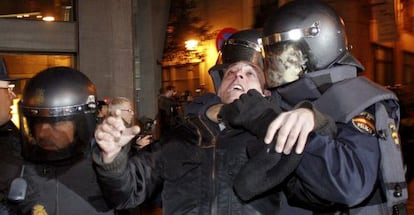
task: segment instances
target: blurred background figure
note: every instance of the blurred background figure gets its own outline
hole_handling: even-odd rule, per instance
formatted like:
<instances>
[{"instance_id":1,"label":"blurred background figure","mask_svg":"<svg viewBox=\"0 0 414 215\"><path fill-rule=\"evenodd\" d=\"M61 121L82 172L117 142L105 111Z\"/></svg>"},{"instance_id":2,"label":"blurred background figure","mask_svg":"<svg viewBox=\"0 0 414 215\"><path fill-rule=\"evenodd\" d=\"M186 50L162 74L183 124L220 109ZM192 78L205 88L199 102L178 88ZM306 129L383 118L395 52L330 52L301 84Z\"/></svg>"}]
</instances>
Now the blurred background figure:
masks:
<instances>
[{"instance_id":1,"label":"blurred background figure","mask_svg":"<svg viewBox=\"0 0 414 215\"><path fill-rule=\"evenodd\" d=\"M134 125L134 114L135 114L132 103L131 102L128 98L124 97L116 97L112 99L112 100L109 104L109 115L114 115L116 110L120 110L121 112L121 116L124 122L125 126L130 127L133 125Z\"/></svg>"},{"instance_id":2,"label":"blurred background figure","mask_svg":"<svg viewBox=\"0 0 414 215\"><path fill-rule=\"evenodd\" d=\"M103 123L102 122L109 113L109 107L108 103L104 100L99 100L97 104L97 111L98 109L97 118L97 124Z\"/></svg>"},{"instance_id":3,"label":"blurred background figure","mask_svg":"<svg viewBox=\"0 0 414 215\"><path fill-rule=\"evenodd\" d=\"M177 92L174 86L168 85L170 86L166 86L159 98L158 105L158 117L160 137L161 139L168 136L173 128L174 128L178 125L180 121L179 119L179 115L178 111L179 103L175 97Z\"/></svg>"},{"instance_id":4,"label":"blurred background figure","mask_svg":"<svg viewBox=\"0 0 414 215\"><path fill-rule=\"evenodd\" d=\"M139 149L140 149L146 146L151 143L152 138L152 134L147 131L146 133L145 130L145 124L137 123L135 121L135 113L131 100L125 97L116 97L114 98L113 98L109 105L109 115L114 115L115 111L119 110L120 111L120 115L126 127L130 127L136 124L138 124L141 128L141 134L139 134L135 139L134 137L135 142L135 146Z\"/></svg>"}]
</instances>

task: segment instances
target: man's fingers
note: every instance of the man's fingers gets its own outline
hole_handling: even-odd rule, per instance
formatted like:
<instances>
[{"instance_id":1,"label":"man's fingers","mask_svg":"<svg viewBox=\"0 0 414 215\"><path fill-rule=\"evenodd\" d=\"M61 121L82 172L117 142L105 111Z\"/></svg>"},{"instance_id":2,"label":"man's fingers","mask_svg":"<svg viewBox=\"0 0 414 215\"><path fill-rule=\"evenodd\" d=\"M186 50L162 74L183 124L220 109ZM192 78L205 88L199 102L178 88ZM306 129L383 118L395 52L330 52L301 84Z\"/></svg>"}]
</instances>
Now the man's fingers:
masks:
<instances>
[{"instance_id":1,"label":"man's fingers","mask_svg":"<svg viewBox=\"0 0 414 215\"><path fill-rule=\"evenodd\" d=\"M307 139L309 132L305 133L306 132L302 132L299 137L297 143L295 150L295 153L298 154L302 154L304 150L307 140Z\"/></svg>"},{"instance_id":2,"label":"man's fingers","mask_svg":"<svg viewBox=\"0 0 414 215\"><path fill-rule=\"evenodd\" d=\"M126 128L124 132L123 131L123 135L127 135L134 136L140 133L140 127L138 126L133 126L129 128Z\"/></svg>"},{"instance_id":3,"label":"man's fingers","mask_svg":"<svg viewBox=\"0 0 414 215\"><path fill-rule=\"evenodd\" d=\"M270 124L264 141L268 144L273 140L276 134L277 134L275 149L278 153L290 154L295 146L295 152L299 154L302 153L306 144L308 135L312 130L314 126L313 112L307 109L300 108L295 110L282 113Z\"/></svg>"},{"instance_id":4,"label":"man's fingers","mask_svg":"<svg viewBox=\"0 0 414 215\"><path fill-rule=\"evenodd\" d=\"M265 135L264 141L266 144L270 144L274 138L274 137L278 131L279 127L280 129L281 124L283 121L283 117L281 117L282 114L276 118L276 119L271 122L267 130L266 137Z\"/></svg>"}]
</instances>

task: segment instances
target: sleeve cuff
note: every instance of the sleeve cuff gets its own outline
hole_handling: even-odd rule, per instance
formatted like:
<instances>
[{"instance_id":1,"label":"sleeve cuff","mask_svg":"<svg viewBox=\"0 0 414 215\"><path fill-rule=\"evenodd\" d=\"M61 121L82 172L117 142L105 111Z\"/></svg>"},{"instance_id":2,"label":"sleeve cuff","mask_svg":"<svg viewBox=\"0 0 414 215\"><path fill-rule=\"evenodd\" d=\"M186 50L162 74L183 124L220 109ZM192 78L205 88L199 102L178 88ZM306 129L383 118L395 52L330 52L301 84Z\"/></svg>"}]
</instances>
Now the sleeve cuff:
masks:
<instances>
[{"instance_id":1,"label":"sleeve cuff","mask_svg":"<svg viewBox=\"0 0 414 215\"><path fill-rule=\"evenodd\" d=\"M100 150L98 146L94 147L92 157L93 155L93 160L95 164L97 171L104 173L104 172L108 174L119 174L123 172L126 168L128 160L128 154L130 147L129 143L126 146L122 148L122 149L114 160L110 163L104 163L102 157Z\"/></svg>"},{"instance_id":2,"label":"sleeve cuff","mask_svg":"<svg viewBox=\"0 0 414 215\"><path fill-rule=\"evenodd\" d=\"M315 124L314 127L313 131L317 133L328 135L332 137L336 134L337 130L337 129L336 125L333 119L328 115L322 113L318 111L314 105L311 102L307 101L303 101L296 105L294 109L302 108L306 108L312 111L314 115Z\"/></svg>"}]
</instances>

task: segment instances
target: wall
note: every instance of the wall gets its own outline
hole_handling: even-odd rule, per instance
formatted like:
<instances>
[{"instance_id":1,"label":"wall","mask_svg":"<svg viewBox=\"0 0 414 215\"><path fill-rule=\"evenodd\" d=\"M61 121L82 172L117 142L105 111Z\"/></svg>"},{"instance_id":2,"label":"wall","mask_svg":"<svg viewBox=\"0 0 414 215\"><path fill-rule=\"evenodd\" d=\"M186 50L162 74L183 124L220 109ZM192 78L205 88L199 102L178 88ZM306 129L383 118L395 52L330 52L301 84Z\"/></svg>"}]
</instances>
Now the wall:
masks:
<instances>
[{"instance_id":1,"label":"wall","mask_svg":"<svg viewBox=\"0 0 414 215\"><path fill-rule=\"evenodd\" d=\"M133 17L135 29L134 34L135 44L134 44L136 52L135 53L134 64L135 76L130 76L135 78L136 87L134 92L135 96L135 102L137 105L139 117L145 116L150 118L154 118L157 112L158 93L161 86L161 73L162 71L160 62L162 61L166 27L169 15L169 0L141 0L137 1L134 1L134 9L135 13Z\"/></svg>"},{"instance_id":2,"label":"wall","mask_svg":"<svg viewBox=\"0 0 414 215\"><path fill-rule=\"evenodd\" d=\"M107 97L123 96L133 100L134 84L132 77L134 77L133 62L133 45L132 4L132 0L80 0L78 4L78 30L79 36L78 65L80 70L88 75L92 81L96 84L99 98Z\"/></svg>"}]
</instances>

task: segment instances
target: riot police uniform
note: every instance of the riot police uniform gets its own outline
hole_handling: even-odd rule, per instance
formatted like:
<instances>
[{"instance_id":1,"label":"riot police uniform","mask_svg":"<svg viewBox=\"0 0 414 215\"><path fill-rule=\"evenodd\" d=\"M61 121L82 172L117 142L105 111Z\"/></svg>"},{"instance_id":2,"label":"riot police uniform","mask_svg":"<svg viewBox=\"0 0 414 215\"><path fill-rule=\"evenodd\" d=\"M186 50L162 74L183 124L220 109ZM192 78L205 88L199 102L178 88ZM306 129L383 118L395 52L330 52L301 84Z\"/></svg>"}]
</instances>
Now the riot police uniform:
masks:
<instances>
[{"instance_id":1,"label":"riot police uniform","mask_svg":"<svg viewBox=\"0 0 414 215\"><path fill-rule=\"evenodd\" d=\"M9 149L0 151L3 159L0 163L1 173L1 190L3 201L18 214L116 214L106 204L103 198L93 170L90 154L90 144L95 126L96 96L95 86L85 75L73 69L65 67L53 67L40 72L29 81L24 90L22 100L19 104L21 143L7 142L1 145ZM40 128L39 124L51 126L50 129L55 129L58 124L63 122L69 122L74 125L73 140L66 146L58 146L56 150L47 149L43 146L54 143L52 139L41 139L40 134L36 134ZM13 149L18 148L17 153ZM18 183L14 183L17 179Z\"/></svg>"},{"instance_id":2,"label":"riot police uniform","mask_svg":"<svg viewBox=\"0 0 414 215\"><path fill-rule=\"evenodd\" d=\"M268 87L272 88L272 95L279 100L283 109L288 110L304 100L311 101L315 108L334 119L337 126L336 134L332 137L321 135L311 135L306 146L303 158L286 190L287 196L292 205L310 209L314 211L332 214L342 213L347 214L404 214L407 195L403 173L398 135L399 111L398 100L393 93L363 77L357 77L357 72L365 70L361 63L350 54L343 21L332 8L323 2L298 0L286 4L280 8L269 18L264 26L262 42L264 50ZM304 187L314 195L298 195L290 185ZM390 174L387 169L402 170ZM386 166L392 161L393 166ZM387 150L382 146L390 146Z\"/></svg>"}]
</instances>

